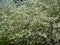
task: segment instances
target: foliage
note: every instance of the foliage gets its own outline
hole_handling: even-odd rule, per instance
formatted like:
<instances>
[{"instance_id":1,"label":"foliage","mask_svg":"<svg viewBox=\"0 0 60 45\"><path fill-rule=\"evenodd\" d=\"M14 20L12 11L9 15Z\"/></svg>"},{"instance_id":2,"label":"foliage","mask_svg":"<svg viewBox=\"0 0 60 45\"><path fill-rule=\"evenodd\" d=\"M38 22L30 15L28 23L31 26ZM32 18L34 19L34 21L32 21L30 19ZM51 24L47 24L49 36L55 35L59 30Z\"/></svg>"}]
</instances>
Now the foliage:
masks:
<instances>
[{"instance_id":1,"label":"foliage","mask_svg":"<svg viewBox=\"0 0 60 45\"><path fill-rule=\"evenodd\" d=\"M59 36L60 32L60 4L59 0L58 1L56 0L26 0L22 2L18 2L16 5L13 1L12 3L12 0L8 0L10 1L6 0L8 1L5 3L5 6L0 6L0 45L59 45L60 43L60 37L59 39L60 35Z\"/></svg>"}]
</instances>

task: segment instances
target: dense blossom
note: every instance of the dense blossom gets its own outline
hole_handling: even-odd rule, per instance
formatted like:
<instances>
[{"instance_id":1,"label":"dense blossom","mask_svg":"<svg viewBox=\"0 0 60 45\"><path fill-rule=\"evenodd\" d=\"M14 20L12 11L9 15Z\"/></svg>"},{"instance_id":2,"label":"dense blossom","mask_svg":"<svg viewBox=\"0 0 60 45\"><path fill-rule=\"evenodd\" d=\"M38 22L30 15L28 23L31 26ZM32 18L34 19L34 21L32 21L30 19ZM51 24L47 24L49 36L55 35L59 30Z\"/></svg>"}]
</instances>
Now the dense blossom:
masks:
<instances>
[{"instance_id":1,"label":"dense blossom","mask_svg":"<svg viewBox=\"0 0 60 45\"><path fill-rule=\"evenodd\" d=\"M15 4L12 0L7 0L5 4L5 6L2 6L1 4L0 9L0 45L59 45L60 43L60 0L23 0L23 2L19 2Z\"/></svg>"}]
</instances>

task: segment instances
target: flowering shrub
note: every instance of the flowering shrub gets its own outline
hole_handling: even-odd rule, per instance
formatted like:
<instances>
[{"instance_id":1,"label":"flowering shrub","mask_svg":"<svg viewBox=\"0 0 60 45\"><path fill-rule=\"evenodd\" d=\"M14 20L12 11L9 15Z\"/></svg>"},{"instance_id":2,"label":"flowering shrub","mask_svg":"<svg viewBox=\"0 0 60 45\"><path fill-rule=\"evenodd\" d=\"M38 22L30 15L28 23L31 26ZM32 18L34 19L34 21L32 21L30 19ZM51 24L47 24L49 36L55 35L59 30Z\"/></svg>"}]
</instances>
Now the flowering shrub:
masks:
<instances>
[{"instance_id":1,"label":"flowering shrub","mask_svg":"<svg viewBox=\"0 0 60 45\"><path fill-rule=\"evenodd\" d=\"M18 2L16 5L13 1L12 3L12 0L8 0L10 1L6 0L8 1L5 3L5 6L0 6L0 45L59 45L60 43L60 34L59 36L60 32L60 1L58 0L59 1L55 0L25 0L22 2Z\"/></svg>"}]
</instances>

